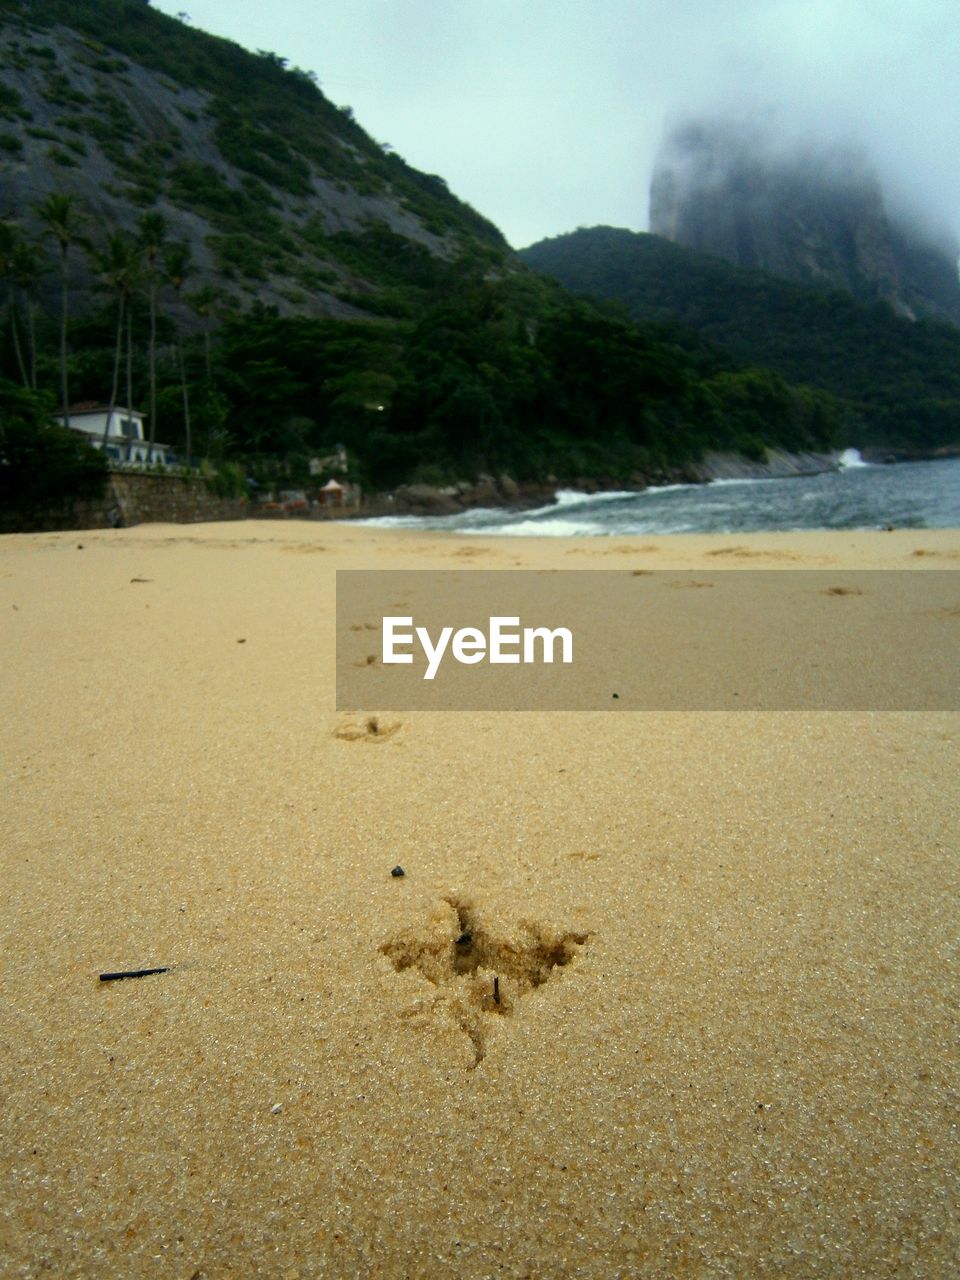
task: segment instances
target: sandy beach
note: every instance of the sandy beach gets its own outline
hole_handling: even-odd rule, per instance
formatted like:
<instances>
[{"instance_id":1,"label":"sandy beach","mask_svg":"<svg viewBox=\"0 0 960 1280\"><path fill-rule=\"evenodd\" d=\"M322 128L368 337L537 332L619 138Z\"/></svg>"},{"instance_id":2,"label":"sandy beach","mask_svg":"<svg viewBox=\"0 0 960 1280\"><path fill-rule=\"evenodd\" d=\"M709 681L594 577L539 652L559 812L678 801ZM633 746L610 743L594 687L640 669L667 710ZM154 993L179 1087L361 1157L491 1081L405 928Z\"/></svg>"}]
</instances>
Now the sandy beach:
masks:
<instances>
[{"instance_id":1,"label":"sandy beach","mask_svg":"<svg viewBox=\"0 0 960 1280\"><path fill-rule=\"evenodd\" d=\"M960 530L583 539L477 538L328 524L250 522L0 537L0 636L3 836L0 1275L14 1277L614 1277L621 1276L948 1277L960 1268L958 714L946 712L478 713L337 713L333 702L336 568L960 569ZM169 966L144 979L99 983L100 972Z\"/></svg>"}]
</instances>

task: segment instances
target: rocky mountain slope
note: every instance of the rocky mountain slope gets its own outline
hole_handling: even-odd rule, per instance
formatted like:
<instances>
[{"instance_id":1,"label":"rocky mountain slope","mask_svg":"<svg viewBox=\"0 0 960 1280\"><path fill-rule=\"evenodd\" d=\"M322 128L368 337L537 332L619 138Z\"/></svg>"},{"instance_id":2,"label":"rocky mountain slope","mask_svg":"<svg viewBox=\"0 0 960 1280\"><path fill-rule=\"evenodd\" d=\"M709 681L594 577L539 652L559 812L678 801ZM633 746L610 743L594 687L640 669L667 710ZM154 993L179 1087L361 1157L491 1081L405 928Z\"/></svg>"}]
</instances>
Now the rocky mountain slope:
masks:
<instances>
[{"instance_id":1,"label":"rocky mountain slope","mask_svg":"<svg viewBox=\"0 0 960 1280\"><path fill-rule=\"evenodd\" d=\"M667 137L657 163L650 195L650 228L653 233L690 248L718 256L738 266L761 269L807 284L843 288L864 301L885 300L908 319L924 316L960 322L960 283L957 271L957 247L898 221L887 210L880 184L862 152L843 147L775 148L759 132L723 123L694 122L678 126Z\"/></svg>"},{"instance_id":2,"label":"rocky mountain slope","mask_svg":"<svg viewBox=\"0 0 960 1280\"><path fill-rule=\"evenodd\" d=\"M0 0L0 217L12 220L28 233L39 233L36 206L53 191L71 195L86 213L88 228L133 229L144 211L163 215L169 239L187 243L193 259L192 289L211 284L241 307L255 300L291 315L354 317L407 314L421 295L466 272L481 273L507 263L508 249L496 228L452 195L441 177L420 173L363 132L348 109L331 104L311 77L272 53L253 54L154 11L142 0ZM84 310L89 281L82 281L74 307Z\"/></svg>"}]
</instances>

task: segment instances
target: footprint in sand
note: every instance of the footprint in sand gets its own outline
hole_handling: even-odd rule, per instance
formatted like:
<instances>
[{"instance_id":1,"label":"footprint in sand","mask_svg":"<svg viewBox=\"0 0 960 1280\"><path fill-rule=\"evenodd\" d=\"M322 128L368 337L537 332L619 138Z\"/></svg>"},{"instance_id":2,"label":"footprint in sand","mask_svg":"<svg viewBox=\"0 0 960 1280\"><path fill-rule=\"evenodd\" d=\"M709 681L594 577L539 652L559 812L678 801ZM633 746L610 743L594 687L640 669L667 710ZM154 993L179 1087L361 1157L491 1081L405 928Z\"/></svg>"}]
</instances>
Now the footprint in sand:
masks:
<instances>
[{"instance_id":1,"label":"footprint in sand","mask_svg":"<svg viewBox=\"0 0 960 1280\"><path fill-rule=\"evenodd\" d=\"M503 553L495 549L478 547L472 545L468 545L459 548L451 553L451 558L473 558L481 556L495 557Z\"/></svg>"},{"instance_id":2,"label":"footprint in sand","mask_svg":"<svg viewBox=\"0 0 960 1280\"><path fill-rule=\"evenodd\" d=\"M584 548L573 548L564 552L565 555L615 555L659 553L661 549L657 544L641 544L639 545L616 545L610 548L597 549L592 547Z\"/></svg>"},{"instance_id":3,"label":"footprint in sand","mask_svg":"<svg viewBox=\"0 0 960 1280\"><path fill-rule=\"evenodd\" d=\"M502 1018L515 1014L519 1000L549 981L555 970L575 963L592 934L524 921L509 930L486 922L471 902L450 896L437 903L425 921L386 938L378 949L399 973L415 969L425 981L399 1016L417 1030L432 1031L441 1039L446 1028L466 1036L464 1066L474 1070L484 1058L490 1038Z\"/></svg>"},{"instance_id":4,"label":"footprint in sand","mask_svg":"<svg viewBox=\"0 0 960 1280\"><path fill-rule=\"evenodd\" d=\"M392 737L402 726L402 721L386 721L377 716L373 715L363 718L354 717L342 719L334 730L334 737L344 741L382 742Z\"/></svg>"},{"instance_id":5,"label":"footprint in sand","mask_svg":"<svg viewBox=\"0 0 960 1280\"><path fill-rule=\"evenodd\" d=\"M723 557L738 559L749 559L760 558L784 561L801 561L804 557L783 550L774 550L754 549L739 545L735 545L707 551L705 555L712 558Z\"/></svg>"},{"instance_id":6,"label":"footprint in sand","mask_svg":"<svg viewBox=\"0 0 960 1280\"><path fill-rule=\"evenodd\" d=\"M856 587L832 586L822 590L820 594L833 597L850 596L862 596L866 593L860 588Z\"/></svg>"}]
</instances>

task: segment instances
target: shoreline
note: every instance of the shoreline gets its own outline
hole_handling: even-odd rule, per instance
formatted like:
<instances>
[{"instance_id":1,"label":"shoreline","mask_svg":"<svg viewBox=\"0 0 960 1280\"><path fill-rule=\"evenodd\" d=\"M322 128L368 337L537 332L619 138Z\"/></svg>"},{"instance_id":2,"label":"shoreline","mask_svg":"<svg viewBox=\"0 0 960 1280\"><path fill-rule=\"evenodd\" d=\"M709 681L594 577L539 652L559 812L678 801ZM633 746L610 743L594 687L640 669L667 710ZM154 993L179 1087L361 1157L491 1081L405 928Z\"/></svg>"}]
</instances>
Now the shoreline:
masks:
<instances>
[{"instance_id":1,"label":"shoreline","mask_svg":"<svg viewBox=\"0 0 960 1280\"><path fill-rule=\"evenodd\" d=\"M795 454L770 449L763 463L730 454L707 454L697 463L646 476L623 478L576 477L562 481L552 476L542 483L518 483L509 476L481 476L473 481L446 485L408 484L391 491L370 493L358 506L328 506L309 504L303 492L290 508L271 502L271 511L244 497L224 498L213 495L198 477L126 470L111 472L103 498L68 503L24 521L19 531L0 519L0 533L110 528L117 524L129 528L148 523L204 524L226 520L307 520L318 523L374 519L392 515L437 517L486 508L520 513L552 505L561 491L570 488L587 496L609 492L640 493L667 485L702 486L718 480L799 478L843 470L843 452ZM938 461L960 456L960 446L923 454L894 456L867 451L864 459L872 465L895 465L901 462Z\"/></svg>"},{"instance_id":2,"label":"shoreline","mask_svg":"<svg viewBox=\"0 0 960 1280\"><path fill-rule=\"evenodd\" d=\"M545 482L518 482L505 474L498 477L483 474L476 481L440 486L424 484L401 485L391 492L371 495L363 510L354 518L374 518L385 515L452 515L483 507L522 511L549 505L560 491L570 489L587 494L619 491L640 493L659 486L678 484L703 485L718 479L771 479L809 476L840 469L841 451L829 453L793 453L768 448L764 462L733 454L707 453L697 461L649 474L636 473L628 478L577 477L562 481L550 476Z\"/></svg>"},{"instance_id":3,"label":"shoreline","mask_svg":"<svg viewBox=\"0 0 960 1280\"><path fill-rule=\"evenodd\" d=\"M720 479L781 479L802 478L843 470L844 449L826 453L791 453L770 448L765 463L732 454L709 453L695 463L642 477L620 478L577 477L562 481L552 477L546 482L517 482L509 476L482 476L473 482L461 482L444 486L418 483L398 486L395 490L373 493L366 498L362 507L352 511L334 508L312 512L309 518L323 521L331 519L363 520L392 515L436 516L453 515L484 508L513 511L520 513L549 506L561 491L570 490L589 495L611 492L638 493L667 485L703 486ZM874 466L892 466L904 463L948 460L960 456L960 446L948 446L937 450L916 452L874 449L857 450L865 463ZM290 519L291 513L277 512L261 518ZM250 518L259 518L254 507Z\"/></svg>"}]
</instances>

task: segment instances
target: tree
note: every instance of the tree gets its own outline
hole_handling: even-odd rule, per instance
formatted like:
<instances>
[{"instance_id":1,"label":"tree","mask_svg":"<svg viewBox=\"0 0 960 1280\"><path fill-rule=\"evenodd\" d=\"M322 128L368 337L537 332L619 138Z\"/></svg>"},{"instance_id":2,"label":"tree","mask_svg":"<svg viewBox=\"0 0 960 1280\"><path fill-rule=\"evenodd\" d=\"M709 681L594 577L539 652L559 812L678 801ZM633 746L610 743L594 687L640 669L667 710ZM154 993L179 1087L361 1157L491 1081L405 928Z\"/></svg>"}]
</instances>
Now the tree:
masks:
<instances>
[{"instance_id":1,"label":"tree","mask_svg":"<svg viewBox=\"0 0 960 1280\"><path fill-rule=\"evenodd\" d=\"M166 219L160 214L151 212L141 216L138 223L139 241L144 257L148 294L149 316L148 368L149 388L149 427L148 460L152 463L155 440L157 408L156 363L156 328L159 275L157 264L165 239L167 226Z\"/></svg>"},{"instance_id":2,"label":"tree","mask_svg":"<svg viewBox=\"0 0 960 1280\"><path fill-rule=\"evenodd\" d=\"M124 322L138 276L140 265L140 257L138 245L124 231L110 233L103 249L94 255L95 263L102 281L114 296L116 302L117 316L113 373L108 411L103 438L103 446L105 457L110 426L118 396L121 358L123 344ZM134 406L129 402L131 392L129 372L130 353L128 349L128 412ZM128 348L131 335L128 325Z\"/></svg>"},{"instance_id":3,"label":"tree","mask_svg":"<svg viewBox=\"0 0 960 1280\"><path fill-rule=\"evenodd\" d=\"M211 353L210 340L210 326L209 322L216 314L217 305L221 301L222 293L211 285L204 285L194 293L188 296L187 300L191 308L196 315L205 321L203 332L204 342L205 374L208 384L212 379Z\"/></svg>"},{"instance_id":4,"label":"tree","mask_svg":"<svg viewBox=\"0 0 960 1280\"><path fill-rule=\"evenodd\" d=\"M0 221L0 276L7 284L7 320L9 325L15 357L24 387L29 388L30 382L19 333L16 292L17 280L17 255L21 240L19 229L12 222Z\"/></svg>"},{"instance_id":5,"label":"tree","mask_svg":"<svg viewBox=\"0 0 960 1280\"><path fill-rule=\"evenodd\" d=\"M15 248L13 267L15 286L25 302L28 349L28 382L31 390L37 391L37 352L35 326L35 319L37 307L37 287L41 272L36 246L33 242L21 238Z\"/></svg>"},{"instance_id":6,"label":"tree","mask_svg":"<svg viewBox=\"0 0 960 1280\"><path fill-rule=\"evenodd\" d=\"M191 251L188 245L182 242L177 242L166 247L164 254L165 278L174 290L178 307L182 288L186 278L192 270ZM191 427L189 398L181 328L179 321L176 321L176 343L180 376L184 423L186 465L191 466Z\"/></svg>"},{"instance_id":7,"label":"tree","mask_svg":"<svg viewBox=\"0 0 960 1280\"><path fill-rule=\"evenodd\" d=\"M81 433L66 429L50 420L51 403L44 397L0 377L0 519L5 530L47 526L52 511L58 508L65 510L74 499L96 499L103 493L106 479L106 461Z\"/></svg>"},{"instance_id":8,"label":"tree","mask_svg":"<svg viewBox=\"0 0 960 1280\"><path fill-rule=\"evenodd\" d=\"M60 345L60 381L62 413L64 425L69 427L69 400L68 389L67 344L69 293L69 252L74 245L83 242L81 231L81 220L72 197L58 193L52 193L38 207L37 211L45 229L45 233L55 241L60 254L61 292Z\"/></svg>"}]
</instances>

